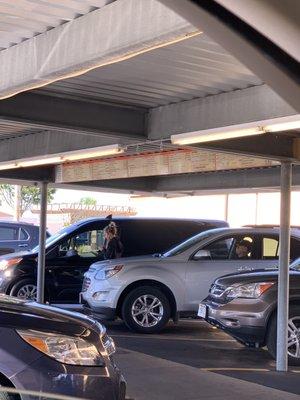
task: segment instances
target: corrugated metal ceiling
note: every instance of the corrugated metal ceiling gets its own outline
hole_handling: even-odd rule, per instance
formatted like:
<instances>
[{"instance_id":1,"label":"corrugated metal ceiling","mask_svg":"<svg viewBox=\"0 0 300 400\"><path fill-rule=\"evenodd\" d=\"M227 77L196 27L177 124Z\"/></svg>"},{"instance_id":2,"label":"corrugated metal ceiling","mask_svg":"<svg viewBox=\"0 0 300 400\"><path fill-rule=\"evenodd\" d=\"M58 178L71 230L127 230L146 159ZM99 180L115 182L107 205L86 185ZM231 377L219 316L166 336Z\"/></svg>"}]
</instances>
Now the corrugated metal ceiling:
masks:
<instances>
[{"instance_id":1,"label":"corrugated metal ceiling","mask_svg":"<svg viewBox=\"0 0 300 400\"><path fill-rule=\"evenodd\" d=\"M21 42L69 21L102 7L116 0L0 0L0 50L10 47Z\"/></svg>"},{"instance_id":2,"label":"corrugated metal ceiling","mask_svg":"<svg viewBox=\"0 0 300 400\"><path fill-rule=\"evenodd\" d=\"M245 67L221 47L203 34L196 36L174 44L153 50L122 62L96 69L78 77L56 82L39 90L44 93L79 99L92 99L98 101L106 101L150 108L234 90L262 84L262 82Z\"/></svg>"}]
</instances>

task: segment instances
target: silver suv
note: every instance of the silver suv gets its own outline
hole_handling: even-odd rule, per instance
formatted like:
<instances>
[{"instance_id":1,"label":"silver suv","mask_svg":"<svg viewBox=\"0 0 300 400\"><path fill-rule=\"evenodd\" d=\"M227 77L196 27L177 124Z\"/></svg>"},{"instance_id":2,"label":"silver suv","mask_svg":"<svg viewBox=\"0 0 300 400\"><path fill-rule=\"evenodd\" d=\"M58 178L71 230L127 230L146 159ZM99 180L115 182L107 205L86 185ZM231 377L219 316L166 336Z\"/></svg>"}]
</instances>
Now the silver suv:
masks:
<instances>
[{"instance_id":1,"label":"silver suv","mask_svg":"<svg viewBox=\"0 0 300 400\"><path fill-rule=\"evenodd\" d=\"M94 315L104 319L122 318L130 329L143 333L150 333L157 332L163 328L171 318L175 321L180 317L196 315L200 301L206 297L212 282L219 276L240 271L273 267L278 264L279 241L279 230L275 228L254 228L248 227L238 229L224 228L212 229L196 235L161 255L133 257L94 263L86 274L80 296L81 301ZM293 260L300 256L300 230L293 229L291 240L291 256Z\"/></svg>"}]
</instances>

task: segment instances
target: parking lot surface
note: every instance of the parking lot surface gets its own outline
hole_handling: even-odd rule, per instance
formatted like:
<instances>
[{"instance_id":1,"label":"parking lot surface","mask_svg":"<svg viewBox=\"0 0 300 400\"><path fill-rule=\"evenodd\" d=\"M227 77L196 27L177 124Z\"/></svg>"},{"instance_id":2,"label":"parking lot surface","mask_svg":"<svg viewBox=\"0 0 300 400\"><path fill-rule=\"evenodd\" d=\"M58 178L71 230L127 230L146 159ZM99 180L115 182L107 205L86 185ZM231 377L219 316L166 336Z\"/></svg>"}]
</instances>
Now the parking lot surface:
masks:
<instances>
[{"instance_id":1,"label":"parking lot surface","mask_svg":"<svg viewBox=\"0 0 300 400\"><path fill-rule=\"evenodd\" d=\"M290 367L290 373L276 373L275 368L275 362L264 349L250 349L241 345L229 336L221 331L213 328L203 321L195 320L184 320L175 325L171 323L162 333L154 335L143 335L129 332L121 321L106 324L109 333L115 340L118 349L116 359L128 383L128 397L136 399L194 399L207 398L216 399L255 398L259 396L268 396L273 399L300 399L300 367Z\"/></svg>"}]
</instances>

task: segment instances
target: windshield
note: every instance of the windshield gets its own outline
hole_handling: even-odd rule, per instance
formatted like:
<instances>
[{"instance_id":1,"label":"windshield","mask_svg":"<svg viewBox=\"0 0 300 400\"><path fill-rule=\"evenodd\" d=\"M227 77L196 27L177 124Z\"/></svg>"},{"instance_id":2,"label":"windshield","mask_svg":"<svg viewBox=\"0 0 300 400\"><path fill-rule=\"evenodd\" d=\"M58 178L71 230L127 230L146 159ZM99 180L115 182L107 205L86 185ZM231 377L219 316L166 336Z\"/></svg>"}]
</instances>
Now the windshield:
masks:
<instances>
[{"instance_id":1,"label":"windshield","mask_svg":"<svg viewBox=\"0 0 300 400\"><path fill-rule=\"evenodd\" d=\"M296 260L291 263L290 268L295 270L300 271L300 258L297 258Z\"/></svg>"},{"instance_id":2,"label":"windshield","mask_svg":"<svg viewBox=\"0 0 300 400\"><path fill-rule=\"evenodd\" d=\"M219 228L217 229L211 229L200 233L190 238L164 253L162 257L168 257L175 256L182 253L194 245L203 240L216 233L220 232L224 230L224 228Z\"/></svg>"},{"instance_id":3,"label":"windshield","mask_svg":"<svg viewBox=\"0 0 300 400\"><path fill-rule=\"evenodd\" d=\"M46 241L46 249L47 249L54 243L62 238L67 235L69 231L69 227L66 227L64 228L55 234L49 237ZM32 249L32 252L38 252L39 248L38 244L37 246Z\"/></svg>"}]
</instances>

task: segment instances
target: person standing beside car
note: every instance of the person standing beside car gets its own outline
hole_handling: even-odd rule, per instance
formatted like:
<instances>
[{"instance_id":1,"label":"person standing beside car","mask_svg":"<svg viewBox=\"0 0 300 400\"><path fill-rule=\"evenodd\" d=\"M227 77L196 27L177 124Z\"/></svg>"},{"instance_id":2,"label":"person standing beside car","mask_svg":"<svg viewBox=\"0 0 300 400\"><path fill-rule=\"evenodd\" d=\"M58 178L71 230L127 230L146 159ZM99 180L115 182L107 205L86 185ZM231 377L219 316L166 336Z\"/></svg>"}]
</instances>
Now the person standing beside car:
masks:
<instances>
[{"instance_id":1,"label":"person standing beside car","mask_svg":"<svg viewBox=\"0 0 300 400\"><path fill-rule=\"evenodd\" d=\"M104 259L114 259L122 257L123 250L123 246L118 236L117 228L115 224L111 223L104 229L104 233L105 241L102 251L102 252Z\"/></svg>"}]
</instances>

